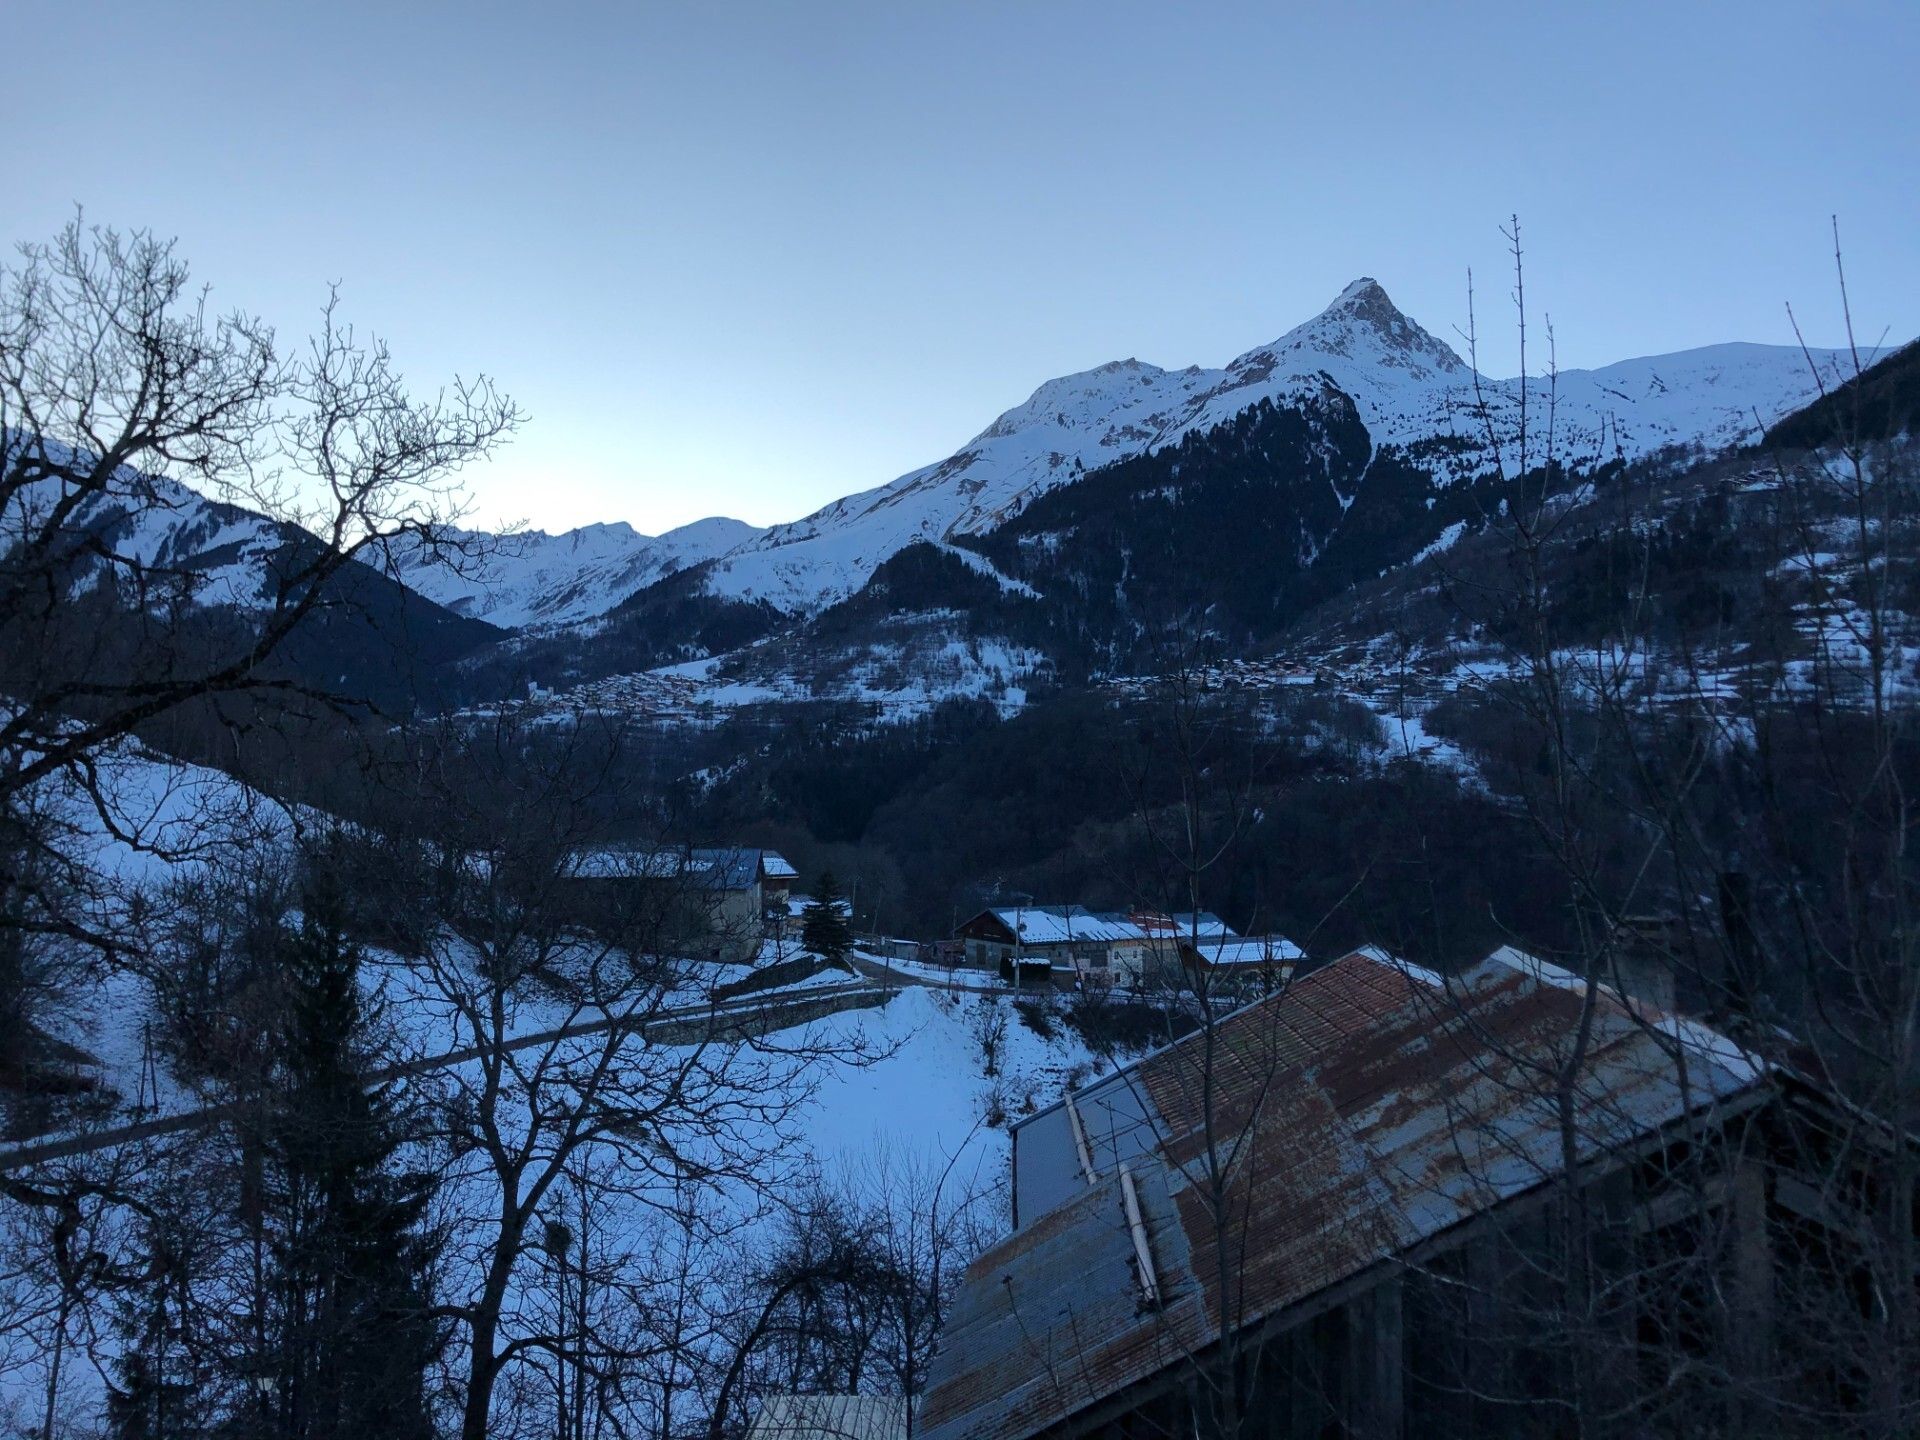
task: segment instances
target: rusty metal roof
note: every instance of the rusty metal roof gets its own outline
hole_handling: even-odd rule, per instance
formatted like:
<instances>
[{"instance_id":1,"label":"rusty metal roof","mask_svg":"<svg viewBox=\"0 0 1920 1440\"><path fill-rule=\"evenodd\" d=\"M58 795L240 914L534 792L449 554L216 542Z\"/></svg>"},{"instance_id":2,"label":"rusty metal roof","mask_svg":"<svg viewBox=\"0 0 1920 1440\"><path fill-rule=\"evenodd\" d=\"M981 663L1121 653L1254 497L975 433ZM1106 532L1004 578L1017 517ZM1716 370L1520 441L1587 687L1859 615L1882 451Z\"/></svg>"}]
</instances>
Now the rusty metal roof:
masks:
<instances>
[{"instance_id":1,"label":"rusty metal roof","mask_svg":"<svg viewBox=\"0 0 1920 1440\"><path fill-rule=\"evenodd\" d=\"M1371 951L1345 957L1075 1096L1093 1148L1094 1179L1067 1186L1063 1200L977 1259L952 1307L916 1428L923 1440L1011 1440L1040 1433L1210 1344L1219 1336L1221 1245L1229 1246L1228 1323L1245 1326L1289 1307L1559 1173L1560 1135L1548 1075L1566 1059L1589 993L1578 978L1508 949L1448 982ZM1594 991L1591 1032L1578 1083L1579 1146L1587 1156L1623 1145L1701 1107L1753 1088L1762 1072L1737 1046L1703 1027L1626 1005L1605 988ZM1163 1303L1143 1309L1116 1169L1124 1159L1133 1170ZM1235 1222L1215 1224L1221 1207L1206 1198L1220 1175ZM1121 1118L1104 1147L1097 1138L1101 1114Z\"/></svg>"}]
</instances>

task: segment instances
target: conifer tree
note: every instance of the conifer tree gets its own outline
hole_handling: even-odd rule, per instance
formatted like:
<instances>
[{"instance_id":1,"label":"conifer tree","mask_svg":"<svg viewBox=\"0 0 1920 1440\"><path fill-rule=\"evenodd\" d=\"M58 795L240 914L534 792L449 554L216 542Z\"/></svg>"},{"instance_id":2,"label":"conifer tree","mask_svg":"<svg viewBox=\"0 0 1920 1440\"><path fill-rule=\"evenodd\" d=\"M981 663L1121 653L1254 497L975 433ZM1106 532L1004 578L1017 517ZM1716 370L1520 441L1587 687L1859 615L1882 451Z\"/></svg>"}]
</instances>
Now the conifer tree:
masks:
<instances>
[{"instance_id":1,"label":"conifer tree","mask_svg":"<svg viewBox=\"0 0 1920 1440\"><path fill-rule=\"evenodd\" d=\"M391 1088L369 1084L365 1048L368 1018L358 983L359 955L344 935L338 894L324 878L309 889L302 926L289 943L283 1063L260 1144L260 1204L270 1252L265 1353L259 1357L263 1430L293 1440L424 1440L432 1434L423 1380L441 1345L424 1291L435 1246L425 1221L434 1183L424 1175L398 1172L394 1165L403 1140Z\"/></svg>"},{"instance_id":2,"label":"conifer tree","mask_svg":"<svg viewBox=\"0 0 1920 1440\"><path fill-rule=\"evenodd\" d=\"M148 1218L145 1245L148 1275L117 1299L116 1327L125 1343L115 1363L106 1399L106 1432L111 1440L192 1440L209 1432L217 1409L201 1384L206 1370L197 1361L196 1328L186 1292L193 1261L190 1238L175 1217L156 1213Z\"/></svg>"},{"instance_id":3,"label":"conifer tree","mask_svg":"<svg viewBox=\"0 0 1920 1440\"><path fill-rule=\"evenodd\" d=\"M814 888L813 896L803 913L802 940L805 951L833 964L844 965L853 947L851 928L845 900L839 892L833 874L824 871Z\"/></svg>"}]
</instances>

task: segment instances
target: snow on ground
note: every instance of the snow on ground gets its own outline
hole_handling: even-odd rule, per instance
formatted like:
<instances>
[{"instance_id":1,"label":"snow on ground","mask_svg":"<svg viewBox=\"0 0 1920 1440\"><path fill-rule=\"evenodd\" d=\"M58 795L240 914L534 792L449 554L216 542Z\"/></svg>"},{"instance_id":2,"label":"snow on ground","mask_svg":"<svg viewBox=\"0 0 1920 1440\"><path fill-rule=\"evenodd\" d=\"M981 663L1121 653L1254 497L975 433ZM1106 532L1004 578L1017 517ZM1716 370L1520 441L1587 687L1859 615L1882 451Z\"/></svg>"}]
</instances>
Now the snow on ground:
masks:
<instances>
[{"instance_id":1,"label":"snow on ground","mask_svg":"<svg viewBox=\"0 0 1920 1440\"><path fill-rule=\"evenodd\" d=\"M1446 526L1438 537L1413 556L1408 565L1415 565L1452 547L1466 531L1466 521L1456 521Z\"/></svg>"},{"instance_id":2,"label":"snow on ground","mask_svg":"<svg viewBox=\"0 0 1920 1440\"><path fill-rule=\"evenodd\" d=\"M92 794L61 774L36 787L35 796L55 830L55 847L82 868L88 879L67 903L95 933L137 935L136 917L152 889L205 866L238 866L267 847L287 839L315 817L254 792L220 771L174 761L127 743L99 753ZM75 982L79 990L46 1021L51 1037L72 1046L98 1062L84 1066L127 1109L143 1102L148 1110L190 1108L199 1101L192 1088L176 1080L162 1057L149 1060L146 1023L150 1009L147 983L124 969L91 968Z\"/></svg>"},{"instance_id":3,"label":"snow on ground","mask_svg":"<svg viewBox=\"0 0 1920 1440\"><path fill-rule=\"evenodd\" d=\"M1005 1122L1054 1100L1064 1085L1095 1070L1095 1057L1063 1022L1045 1039L1019 1017L1013 996L950 994L910 984L878 1007L845 1012L775 1036L743 1052L739 1141L769 1146L767 1169L756 1182L705 1186L698 1202L713 1227L707 1284L735 1283L782 1232L784 1204L804 1198L810 1176L831 1184L905 1174L944 1175L943 1204L974 1196L986 1224L1003 1223L1010 1145ZM86 840L91 861L125 884L108 898L119 907L137 886L201 868L238 865L318 817L277 807L219 773L125 750L109 757L109 823L82 806L70 811L71 837ZM78 1027L71 1035L101 1059L102 1078L121 1093L114 1114L93 1117L89 1126L108 1126L213 1100L171 1080L164 1055L155 1057L161 1093L146 1089L142 1021L149 1005L145 981L123 975L102 978L73 1009ZM413 961L375 950L362 975L381 995L404 1054L433 1055L468 1037ZM478 1150L435 1161L443 1176L440 1204L451 1228L445 1281L458 1289L482 1254L498 1203ZM607 1255L650 1265L657 1246L674 1238L660 1227L675 1193L607 1199L598 1235ZM0 1334L0 1426L36 1416L48 1357L30 1333ZM764 1085L783 1085L782 1043L822 1056L792 1076L795 1110L748 1136ZM62 1380L61 1409L83 1425L96 1420L105 1395L102 1372L76 1363ZM746 977L750 967L689 964L668 1001L698 1005L717 985ZM515 1001L510 1028L523 1035L579 1017L551 999L529 995ZM46 1303L33 1275L21 1273L0 1283L0 1305ZM541 1304L546 1272L532 1264L516 1280L510 1309ZM635 1063L674 1066L672 1040L634 1042ZM796 988L800 994L852 978L825 972ZM239 1272L220 1271L202 1284L203 1297L232 1282ZM470 1061L423 1083L436 1088L474 1069ZM585 1039L555 1046L558 1055L591 1053L594 1041ZM162 837L181 848L182 856L168 859L150 847ZM698 1133L674 1138L678 1152L697 1155ZM447 958L456 973L464 961L449 938ZM136 1097L149 1103L143 1117L129 1110ZM4 1216L8 1226L28 1221L16 1210ZM109 1361L116 1342L108 1340L98 1358Z\"/></svg>"},{"instance_id":4,"label":"snow on ground","mask_svg":"<svg viewBox=\"0 0 1920 1440\"><path fill-rule=\"evenodd\" d=\"M906 633L959 617L938 611L903 618L901 640L872 642L812 659L810 679L793 672L778 648L762 646L645 671L611 676L560 692L543 692L509 707L534 711L539 723L561 723L579 715L612 714L671 724L713 725L742 710L770 704L821 701L854 702L871 708L878 723L896 723L918 719L953 699L986 700L1006 719L1026 707L1030 679L1050 668L1045 652L998 638ZM487 705L465 713L478 716L492 714L501 707Z\"/></svg>"},{"instance_id":5,"label":"snow on ground","mask_svg":"<svg viewBox=\"0 0 1920 1440\"><path fill-rule=\"evenodd\" d=\"M1454 742L1426 731L1420 714L1412 712L1391 713L1383 710L1376 710L1390 757L1422 760L1453 771L1464 779L1478 780L1479 772L1472 758Z\"/></svg>"},{"instance_id":6,"label":"snow on ground","mask_svg":"<svg viewBox=\"0 0 1920 1440\"><path fill-rule=\"evenodd\" d=\"M1020 1110L1049 1102L1068 1072L1094 1059L1063 1025L1046 1041L1012 1015L1010 997L946 993L908 984L882 1009L852 1012L821 1022L823 1038L851 1052L862 1038L885 1056L870 1067L830 1064L802 1127L821 1162L850 1159L879 1144L906 1145L949 1157L963 1148L1003 1160L1005 1134L980 1125L989 1109ZM206 868L236 866L326 817L281 806L221 773L127 748L111 752L101 763L106 820L75 793L57 797L78 849L111 883L96 899L96 920L124 924L134 891ZM67 1008L59 1036L96 1057L98 1078L119 1097L114 1119L133 1120L135 1101L145 1102L142 1114L177 1113L213 1099L173 1077L164 1054L149 1055L145 1031L150 999L145 981L123 970L95 976L86 994ZM375 949L367 951L362 973L404 1055L433 1056L469 1039L445 996L415 962ZM716 988L750 976L753 967L689 963L661 998L664 1006L701 1006ZM546 995L528 994L514 999L508 1026L523 1036L598 1017ZM979 1034L992 1007L1001 1008L1000 1074L986 1077ZM855 977L825 970L777 994L845 984ZM945 981L946 971L930 969L924 978ZM462 943L448 936L449 960Z\"/></svg>"},{"instance_id":7,"label":"snow on ground","mask_svg":"<svg viewBox=\"0 0 1920 1440\"><path fill-rule=\"evenodd\" d=\"M1011 997L946 992L909 985L881 1009L849 1012L827 1023L822 1031L849 1040L859 1037L890 1052L870 1067L832 1066L798 1120L809 1149L822 1168L866 1165L882 1154L899 1153L944 1165L959 1155L953 1170L970 1188L983 1189L1006 1181L1011 1142L1006 1128L985 1123L989 1110L1004 1109L1011 1118L1054 1102L1072 1076L1093 1074L1097 1061L1077 1035L1059 1023L1052 1039L1043 1039L1017 1017ZM980 1034L995 1015L1003 1022L997 1077L986 1077Z\"/></svg>"},{"instance_id":8,"label":"snow on ground","mask_svg":"<svg viewBox=\"0 0 1920 1440\"><path fill-rule=\"evenodd\" d=\"M975 572L995 581L1003 591L1036 600L1042 598L1040 592L1023 580L1008 576L996 567L984 556L975 551L943 541L934 541L937 548L959 559Z\"/></svg>"}]
</instances>

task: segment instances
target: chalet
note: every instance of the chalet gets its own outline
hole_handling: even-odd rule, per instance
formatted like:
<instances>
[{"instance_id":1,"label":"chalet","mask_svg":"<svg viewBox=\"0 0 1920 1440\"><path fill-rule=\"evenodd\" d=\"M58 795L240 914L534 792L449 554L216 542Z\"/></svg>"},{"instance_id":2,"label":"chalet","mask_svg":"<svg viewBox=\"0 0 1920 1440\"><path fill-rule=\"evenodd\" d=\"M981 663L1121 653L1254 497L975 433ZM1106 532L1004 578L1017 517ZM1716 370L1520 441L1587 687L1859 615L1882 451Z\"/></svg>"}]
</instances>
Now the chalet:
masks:
<instances>
[{"instance_id":1,"label":"chalet","mask_svg":"<svg viewBox=\"0 0 1920 1440\"><path fill-rule=\"evenodd\" d=\"M1179 945L1180 958L1192 975L1207 978L1210 990L1252 991L1269 992L1289 983L1299 962L1305 958L1303 950L1285 937L1271 936L1182 939Z\"/></svg>"},{"instance_id":2,"label":"chalet","mask_svg":"<svg viewBox=\"0 0 1920 1440\"><path fill-rule=\"evenodd\" d=\"M1025 905L985 909L959 926L955 935L964 945L967 962L980 968L999 968L1004 973L1020 969L1063 972L1070 975L1082 969L1107 969L1113 948L1137 945L1144 937L1122 917L1093 912L1078 905Z\"/></svg>"},{"instance_id":3,"label":"chalet","mask_svg":"<svg viewBox=\"0 0 1920 1440\"><path fill-rule=\"evenodd\" d=\"M606 931L625 930L639 943L662 952L730 963L749 963L757 956L764 935L767 886L779 884L782 903L794 871L777 853L750 848L612 846L576 851L569 857L562 884L563 903L576 922Z\"/></svg>"},{"instance_id":4,"label":"chalet","mask_svg":"<svg viewBox=\"0 0 1920 1440\"><path fill-rule=\"evenodd\" d=\"M997 968L1003 976L1018 983L1085 983L1102 987L1139 968L1138 956L1148 942L1144 933L1124 916L1109 912L1092 912L1078 905L1028 905L984 910L961 925L955 935L964 944L967 961L980 968Z\"/></svg>"},{"instance_id":5,"label":"chalet","mask_svg":"<svg viewBox=\"0 0 1920 1440\"><path fill-rule=\"evenodd\" d=\"M1807 1339L1773 1317L1790 1313L1777 1246L1806 1231L1805 1253L1826 1256L1861 1232L1862 1214L1835 1204L1867 1175L1862 1160L1825 1188L1799 1174L1820 1133L1860 1136L1862 1127L1806 1117L1857 1116L1702 1024L1648 1008L1509 948L1446 980L1371 950L1347 955L1176 1043L1080 1088L1013 1127L1013 1232L970 1264L948 1315L915 1428L922 1440L980 1440L1205 1433L1217 1427L1221 1395L1273 1436L1566 1433L1576 1385L1601 1409L1624 1395L1668 1407L1662 1433L1691 1433L1692 1407L1746 1394L1690 1352L1702 1294L1725 1293L1735 1370L1796 1390L1809 1415L1861 1388L1832 1358L1806 1362ZM1572 1155L1595 1283L1578 1310L1542 1311L1540 1278L1566 1274L1566 1163ZM1547 1088L1577 1027L1587 1041L1564 1088ZM1213 1182L1205 1176L1225 1134L1233 1157ZM1842 1298L1872 1322L1867 1297ZM1577 1316L1578 1336L1546 1315ZM1895 1241L1912 1219L1894 1210Z\"/></svg>"},{"instance_id":6,"label":"chalet","mask_svg":"<svg viewBox=\"0 0 1920 1440\"><path fill-rule=\"evenodd\" d=\"M1233 934L1218 917L1207 913L1177 916L1155 911L1095 912L1078 905L1030 905L985 909L961 925L956 933L969 963L980 968L997 968L1013 979L1065 978L1091 987L1137 986L1153 978L1159 966L1173 966L1181 936L1225 939Z\"/></svg>"}]
</instances>

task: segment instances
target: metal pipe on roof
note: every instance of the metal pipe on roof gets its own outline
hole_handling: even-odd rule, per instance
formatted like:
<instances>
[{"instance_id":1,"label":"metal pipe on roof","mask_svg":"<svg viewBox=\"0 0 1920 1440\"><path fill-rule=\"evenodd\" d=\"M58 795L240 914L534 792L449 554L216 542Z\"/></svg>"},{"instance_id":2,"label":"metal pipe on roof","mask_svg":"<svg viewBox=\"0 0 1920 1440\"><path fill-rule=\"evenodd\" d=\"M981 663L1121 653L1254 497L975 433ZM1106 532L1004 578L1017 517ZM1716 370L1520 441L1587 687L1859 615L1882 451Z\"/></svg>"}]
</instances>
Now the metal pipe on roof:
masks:
<instances>
[{"instance_id":1,"label":"metal pipe on roof","mask_svg":"<svg viewBox=\"0 0 1920 1440\"><path fill-rule=\"evenodd\" d=\"M1160 1301L1156 1272L1153 1263L1142 1213L1131 1171L1123 1160L1119 1168L1124 1207L1132 1239L1144 1306L1157 1307Z\"/></svg>"},{"instance_id":2,"label":"metal pipe on roof","mask_svg":"<svg viewBox=\"0 0 1920 1440\"><path fill-rule=\"evenodd\" d=\"M1063 1097L1081 1169L1089 1185L1097 1184L1097 1175L1079 1111L1072 1095L1070 1091Z\"/></svg>"}]
</instances>

